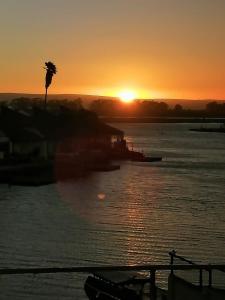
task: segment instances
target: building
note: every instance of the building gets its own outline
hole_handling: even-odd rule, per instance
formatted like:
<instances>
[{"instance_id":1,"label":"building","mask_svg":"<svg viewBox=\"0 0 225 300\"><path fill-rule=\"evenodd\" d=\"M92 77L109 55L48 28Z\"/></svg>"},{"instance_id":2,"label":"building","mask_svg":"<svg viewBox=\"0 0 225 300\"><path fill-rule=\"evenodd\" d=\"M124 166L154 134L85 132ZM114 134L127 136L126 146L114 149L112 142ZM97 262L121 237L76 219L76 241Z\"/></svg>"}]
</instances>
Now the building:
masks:
<instances>
[{"instance_id":1,"label":"building","mask_svg":"<svg viewBox=\"0 0 225 300\"><path fill-rule=\"evenodd\" d=\"M109 157L115 141L123 141L124 133L120 130L106 124L99 120L95 113L82 109L75 111L70 110L63 107L58 111L52 112L38 108L34 108L31 112L17 111L7 107L2 107L0 114L0 129L8 140L9 146L9 155L12 157L32 159L42 158L45 159L53 159L57 156L77 157L80 155L83 157L98 157L102 156Z\"/></svg>"}]
</instances>

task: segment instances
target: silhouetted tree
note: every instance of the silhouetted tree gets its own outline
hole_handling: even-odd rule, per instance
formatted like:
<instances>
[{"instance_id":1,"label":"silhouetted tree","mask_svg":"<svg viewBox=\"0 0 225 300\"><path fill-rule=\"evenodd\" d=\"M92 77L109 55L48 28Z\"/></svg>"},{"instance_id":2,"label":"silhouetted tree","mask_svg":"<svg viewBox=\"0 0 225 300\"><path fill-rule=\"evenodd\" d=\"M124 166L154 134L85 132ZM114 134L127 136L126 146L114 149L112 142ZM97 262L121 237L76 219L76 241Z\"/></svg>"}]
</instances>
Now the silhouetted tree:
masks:
<instances>
[{"instance_id":1,"label":"silhouetted tree","mask_svg":"<svg viewBox=\"0 0 225 300\"><path fill-rule=\"evenodd\" d=\"M18 110L26 110L32 108L33 105L38 106L43 105L43 100L40 98L35 98L19 97L20 98L15 98L9 101L9 105L15 109Z\"/></svg>"},{"instance_id":2,"label":"silhouetted tree","mask_svg":"<svg viewBox=\"0 0 225 300\"><path fill-rule=\"evenodd\" d=\"M220 110L220 104L219 104L215 101L211 101L213 102L209 102L206 106L206 111L210 113L218 113Z\"/></svg>"},{"instance_id":3,"label":"silhouetted tree","mask_svg":"<svg viewBox=\"0 0 225 300\"><path fill-rule=\"evenodd\" d=\"M178 104L176 104L174 108L174 110L175 114L179 115L183 112L183 108L182 105Z\"/></svg>"},{"instance_id":4,"label":"silhouetted tree","mask_svg":"<svg viewBox=\"0 0 225 300\"><path fill-rule=\"evenodd\" d=\"M48 88L50 85L51 84L53 75L56 74L57 70L56 71L56 66L50 61L48 62L45 63L46 68L45 66L46 72L45 83L45 87L46 91L45 94L45 107L46 109L47 99L47 94Z\"/></svg>"}]
</instances>

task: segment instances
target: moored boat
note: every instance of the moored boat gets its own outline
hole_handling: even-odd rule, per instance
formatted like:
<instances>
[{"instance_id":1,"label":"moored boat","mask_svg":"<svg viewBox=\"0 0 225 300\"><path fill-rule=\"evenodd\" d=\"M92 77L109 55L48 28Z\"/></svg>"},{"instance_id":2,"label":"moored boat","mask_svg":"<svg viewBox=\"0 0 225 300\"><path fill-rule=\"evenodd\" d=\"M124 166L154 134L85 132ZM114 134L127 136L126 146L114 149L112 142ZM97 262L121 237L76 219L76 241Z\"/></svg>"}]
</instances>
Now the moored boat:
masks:
<instances>
[{"instance_id":1,"label":"moored boat","mask_svg":"<svg viewBox=\"0 0 225 300\"><path fill-rule=\"evenodd\" d=\"M142 296L144 285L149 282L149 278L137 278L137 273L131 272L114 272L110 271L110 272L95 273L86 279L84 287L86 294L90 300L116 300L114 299L121 300L139 300L143 299Z\"/></svg>"}]
</instances>

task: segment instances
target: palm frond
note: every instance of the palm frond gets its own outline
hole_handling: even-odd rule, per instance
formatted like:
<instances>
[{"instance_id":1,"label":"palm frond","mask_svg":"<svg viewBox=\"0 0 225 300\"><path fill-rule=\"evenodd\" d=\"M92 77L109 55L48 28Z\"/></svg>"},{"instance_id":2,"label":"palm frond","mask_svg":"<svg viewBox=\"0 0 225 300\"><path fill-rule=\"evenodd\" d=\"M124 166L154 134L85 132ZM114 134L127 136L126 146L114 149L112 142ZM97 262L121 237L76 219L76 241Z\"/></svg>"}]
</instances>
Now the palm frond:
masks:
<instances>
[{"instance_id":1,"label":"palm frond","mask_svg":"<svg viewBox=\"0 0 225 300\"><path fill-rule=\"evenodd\" d=\"M56 74L57 70L55 64L50 61L45 63L47 71L51 72L52 74Z\"/></svg>"},{"instance_id":2,"label":"palm frond","mask_svg":"<svg viewBox=\"0 0 225 300\"><path fill-rule=\"evenodd\" d=\"M50 85L51 84L53 75L57 73L57 70L55 65L50 60L49 62L45 62L46 70L45 85L46 90Z\"/></svg>"}]
</instances>

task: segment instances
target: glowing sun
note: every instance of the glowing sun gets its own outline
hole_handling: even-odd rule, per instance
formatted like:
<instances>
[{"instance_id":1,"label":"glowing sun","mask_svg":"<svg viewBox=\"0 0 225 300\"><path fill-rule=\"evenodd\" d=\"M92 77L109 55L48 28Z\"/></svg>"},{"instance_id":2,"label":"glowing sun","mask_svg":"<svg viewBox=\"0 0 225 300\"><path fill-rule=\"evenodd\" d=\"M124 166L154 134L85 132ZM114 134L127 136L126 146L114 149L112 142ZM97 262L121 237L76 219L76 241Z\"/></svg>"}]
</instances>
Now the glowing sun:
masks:
<instances>
[{"instance_id":1,"label":"glowing sun","mask_svg":"<svg viewBox=\"0 0 225 300\"><path fill-rule=\"evenodd\" d=\"M130 90L123 90L119 92L118 95L122 102L126 103L130 103L134 101L136 97L136 93L134 91Z\"/></svg>"}]
</instances>

